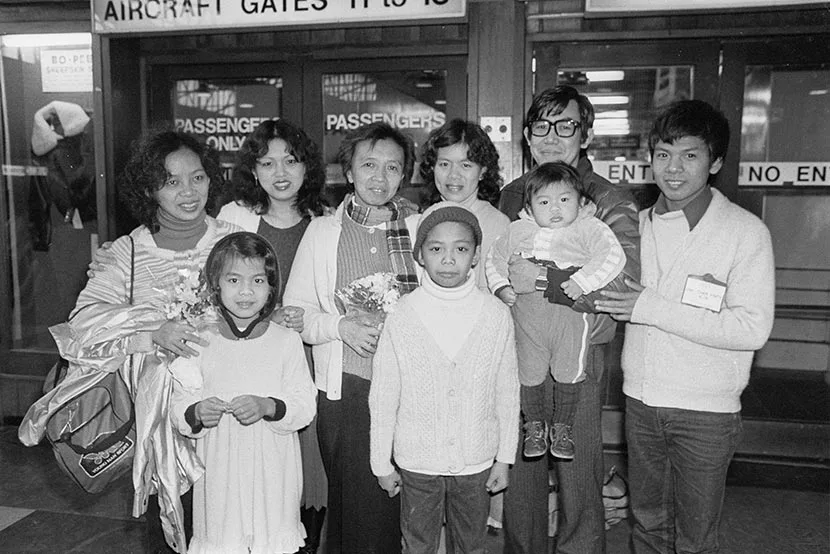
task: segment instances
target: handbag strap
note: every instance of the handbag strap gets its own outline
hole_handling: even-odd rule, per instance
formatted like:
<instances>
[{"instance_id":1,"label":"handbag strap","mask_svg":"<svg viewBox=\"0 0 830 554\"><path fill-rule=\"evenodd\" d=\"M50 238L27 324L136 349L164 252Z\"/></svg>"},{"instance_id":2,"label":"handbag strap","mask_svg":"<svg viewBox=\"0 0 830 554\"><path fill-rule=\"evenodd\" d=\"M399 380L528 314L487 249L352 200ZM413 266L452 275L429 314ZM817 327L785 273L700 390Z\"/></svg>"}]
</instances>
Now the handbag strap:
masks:
<instances>
[{"instance_id":1,"label":"handbag strap","mask_svg":"<svg viewBox=\"0 0 830 554\"><path fill-rule=\"evenodd\" d=\"M129 302L132 306L133 303L134 282L135 264L135 245L134 240L132 236L128 235L128 237L131 243L131 256L130 279Z\"/></svg>"}]
</instances>

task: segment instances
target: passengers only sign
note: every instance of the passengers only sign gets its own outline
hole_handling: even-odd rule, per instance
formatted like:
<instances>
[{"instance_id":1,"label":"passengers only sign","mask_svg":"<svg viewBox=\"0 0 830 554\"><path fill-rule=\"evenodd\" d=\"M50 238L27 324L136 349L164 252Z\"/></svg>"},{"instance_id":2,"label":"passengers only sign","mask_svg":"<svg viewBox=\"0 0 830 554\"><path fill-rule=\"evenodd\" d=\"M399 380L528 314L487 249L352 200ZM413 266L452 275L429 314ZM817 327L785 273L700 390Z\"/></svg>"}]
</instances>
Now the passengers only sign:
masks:
<instances>
[{"instance_id":1,"label":"passengers only sign","mask_svg":"<svg viewBox=\"0 0 830 554\"><path fill-rule=\"evenodd\" d=\"M462 18L466 16L466 0L93 0L93 30L98 33L119 33L192 30L196 28L206 29L215 28L270 27L288 25L362 23L433 19Z\"/></svg>"}]
</instances>

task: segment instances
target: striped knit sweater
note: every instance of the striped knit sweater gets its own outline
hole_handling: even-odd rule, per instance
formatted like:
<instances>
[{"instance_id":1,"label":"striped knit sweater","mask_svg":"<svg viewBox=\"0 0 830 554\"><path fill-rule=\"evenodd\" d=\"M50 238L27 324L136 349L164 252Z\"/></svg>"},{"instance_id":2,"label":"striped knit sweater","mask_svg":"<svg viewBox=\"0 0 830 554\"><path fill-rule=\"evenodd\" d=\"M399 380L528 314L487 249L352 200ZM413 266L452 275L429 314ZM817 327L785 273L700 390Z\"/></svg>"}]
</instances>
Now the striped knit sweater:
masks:
<instances>
[{"instance_id":1,"label":"striped knit sweater","mask_svg":"<svg viewBox=\"0 0 830 554\"><path fill-rule=\"evenodd\" d=\"M142 225L130 233L135 243L135 265L133 299L133 305L152 306L159 310L160 323L164 321L164 304L170 299L169 295L179 278L178 271L194 267L196 271L203 268L208 255L216 242L228 234L241 229L233 225L207 217L207 230L194 249L179 252L158 247L148 229ZM115 257L115 265L97 272L80 294L71 317L76 318L75 314L88 304L100 302L114 304L127 303L129 299L131 243L126 235L113 242L109 252ZM132 337L128 349L128 353L152 351L151 333L145 332ZM82 312L77 317L84 317Z\"/></svg>"},{"instance_id":2,"label":"striped knit sweater","mask_svg":"<svg viewBox=\"0 0 830 554\"><path fill-rule=\"evenodd\" d=\"M495 461L511 464L515 461L519 422L519 389L513 325L508 308L497 299L473 286L465 298L435 299L424 275L424 284L401 300L386 321L374 360L369 404L371 417L370 458L373 474L383 477L393 472L392 456L399 467L418 473L452 475L462 474L471 468L487 468ZM441 309L453 312L458 302L465 303L464 312L470 312L469 302L480 304L478 316L455 356L450 360L418 314L425 309L431 313L430 321L434 321Z\"/></svg>"},{"instance_id":3,"label":"striped knit sweater","mask_svg":"<svg viewBox=\"0 0 830 554\"><path fill-rule=\"evenodd\" d=\"M590 203L574 222L564 228L552 229L540 227L526 211L522 210L518 220L510 224L507 234L497 240L487 256L487 281L493 293L508 285L508 262L512 253L525 257L555 262L560 269L575 267L582 268L571 277L586 294L601 289L619 275L626 263L626 256L619 242L608 225L593 216L597 209Z\"/></svg>"}]
</instances>

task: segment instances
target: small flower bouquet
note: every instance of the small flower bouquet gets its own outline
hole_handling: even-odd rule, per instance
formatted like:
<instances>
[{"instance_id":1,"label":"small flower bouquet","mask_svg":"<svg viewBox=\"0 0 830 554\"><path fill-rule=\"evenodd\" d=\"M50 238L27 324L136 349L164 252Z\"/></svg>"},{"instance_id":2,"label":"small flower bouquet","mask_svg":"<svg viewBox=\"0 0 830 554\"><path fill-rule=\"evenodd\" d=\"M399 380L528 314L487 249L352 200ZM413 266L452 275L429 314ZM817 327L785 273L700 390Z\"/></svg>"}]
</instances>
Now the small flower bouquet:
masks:
<instances>
[{"instance_id":1,"label":"small flower bouquet","mask_svg":"<svg viewBox=\"0 0 830 554\"><path fill-rule=\"evenodd\" d=\"M400 296L400 291L392 273L375 273L356 280L342 289L335 291L335 301L341 313L348 316L356 315L369 317L367 318L380 329L387 314L393 311L394 307Z\"/></svg>"},{"instance_id":2,"label":"small flower bouquet","mask_svg":"<svg viewBox=\"0 0 830 554\"><path fill-rule=\"evenodd\" d=\"M205 277L198 267L192 267L178 270L178 279L173 285L164 291L166 299L163 305L164 314L168 320L183 320L198 330L208 324L216 321L218 314L210 299L210 294Z\"/></svg>"}]
</instances>

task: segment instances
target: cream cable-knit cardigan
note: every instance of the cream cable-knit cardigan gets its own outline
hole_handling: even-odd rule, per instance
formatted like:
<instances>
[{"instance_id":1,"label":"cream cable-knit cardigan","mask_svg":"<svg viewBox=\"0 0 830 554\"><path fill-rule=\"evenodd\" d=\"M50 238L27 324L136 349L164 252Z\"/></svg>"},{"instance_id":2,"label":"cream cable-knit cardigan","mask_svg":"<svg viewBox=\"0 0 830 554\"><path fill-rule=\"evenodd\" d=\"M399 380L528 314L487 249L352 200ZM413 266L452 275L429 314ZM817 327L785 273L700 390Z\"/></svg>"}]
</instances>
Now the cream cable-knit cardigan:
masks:
<instances>
[{"instance_id":1,"label":"cream cable-knit cardigan","mask_svg":"<svg viewBox=\"0 0 830 554\"><path fill-rule=\"evenodd\" d=\"M645 288L635 304L630 323L626 325L622 364L624 375L624 393L650 406L679 408L698 411L733 413L741 409L740 396L748 381L754 352L763 346L770 334L774 318L775 270L770 234L761 220L728 200L723 194L713 188L713 197L707 211L681 244L674 262L661 273L657 263L657 254L650 209L640 212L642 284ZM706 275L726 283L726 291L720 312L684 304L680 301L688 275Z\"/></svg>"},{"instance_id":2,"label":"cream cable-knit cardigan","mask_svg":"<svg viewBox=\"0 0 830 554\"><path fill-rule=\"evenodd\" d=\"M400 300L395 309L387 318L374 359L372 385L369 399L371 419L370 442L371 449L370 460L373 473L379 477L393 473L392 456L399 467L416 472L448 475L459 474L471 466L489 467L493 461L514 464L518 440L519 416L519 388L513 324L509 310L501 301L473 286L471 293L483 304L478 317L461 349L452 360L447 358L419 317L414 306L429 294L425 284Z\"/></svg>"}]
</instances>

